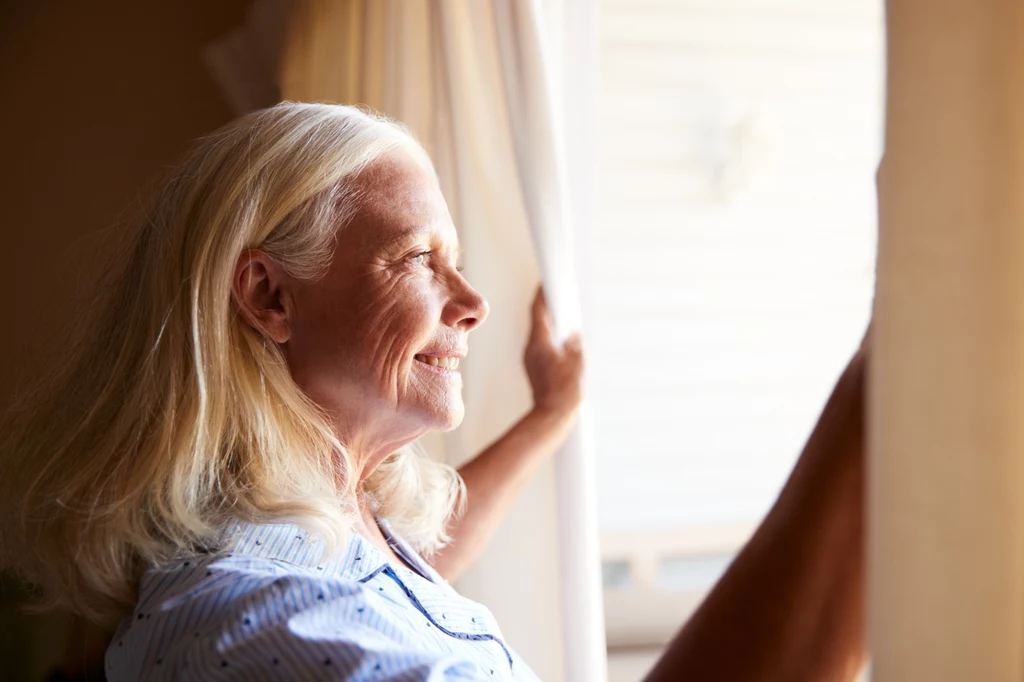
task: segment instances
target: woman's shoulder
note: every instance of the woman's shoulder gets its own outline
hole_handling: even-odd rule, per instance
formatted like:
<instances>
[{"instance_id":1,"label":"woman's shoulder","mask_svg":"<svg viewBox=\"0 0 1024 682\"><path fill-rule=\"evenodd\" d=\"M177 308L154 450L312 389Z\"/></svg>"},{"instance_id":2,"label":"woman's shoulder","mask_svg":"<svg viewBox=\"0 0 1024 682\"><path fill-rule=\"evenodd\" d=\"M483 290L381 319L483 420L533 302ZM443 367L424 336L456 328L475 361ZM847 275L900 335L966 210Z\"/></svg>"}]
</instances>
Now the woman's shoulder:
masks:
<instances>
[{"instance_id":1,"label":"woman's shoulder","mask_svg":"<svg viewBox=\"0 0 1024 682\"><path fill-rule=\"evenodd\" d=\"M254 665L253 660L270 667L286 664L339 666L343 660L364 660L371 651L384 669L390 665L404 666L420 659L441 665L455 651L459 662L472 661L474 670L497 670L513 660L488 609L458 595L449 587L418 579L388 563L382 553L355 532L329 557L306 530L290 525L240 524L229 533L223 547L188 555L149 569L141 582L136 610L124 620L107 654L107 679L172 679L201 670Z\"/></svg>"},{"instance_id":2,"label":"woman's shoulder","mask_svg":"<svg viewBox=\"0 0 1024 682\"><path fill-rule=\"evenodd\" d=\"M139 581L139 606L149 603L175 604L185 595L204 596L231 587L225 597L238 598L248 590L265 587L282 589L289 585L299 585L308 580L359 583L377 566L383 563L384 556L371 544L354 533L346 534L343 541L331 551L307 529L288 523L255 523L235 521L227 525L213 546L180 553L169 560L150 566Z\"/></svg>"},{"instance_id":3,"label":"woman's shoulder","mask_svg":"<svg viewBox=\"0 0 1024 682\"><path fill-rule=\"evenodd\" d=\"M123 619L107 653L108 679L158 679L161 668L179 666L186 660L217 658L218 642L237 641L281 627L288 627L305 613L330 602L332 616L339 624L358 611L361 604L376 598L365 578L384 562L374 547L352 533L332 555L324 552L324 543L299 526L288 524L258 524L238 522L228 526L215 546L177 554L173 559L150 566L139 580L137 605L132 613Z\"/></svg>"}]
</instances>

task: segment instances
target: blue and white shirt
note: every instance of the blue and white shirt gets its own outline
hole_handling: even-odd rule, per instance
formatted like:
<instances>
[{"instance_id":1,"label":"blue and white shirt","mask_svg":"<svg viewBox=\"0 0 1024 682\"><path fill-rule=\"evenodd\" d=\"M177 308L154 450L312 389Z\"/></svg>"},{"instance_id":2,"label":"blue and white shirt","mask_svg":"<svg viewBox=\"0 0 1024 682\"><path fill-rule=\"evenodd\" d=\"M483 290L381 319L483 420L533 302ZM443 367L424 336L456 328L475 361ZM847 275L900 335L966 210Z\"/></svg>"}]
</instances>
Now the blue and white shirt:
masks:
<instances>
[{"instance_id":1,"label":"blue and white shirt","mask_svg":"<svg viewBox=\"0 0 1024 682\"><path fill-rule=\"evenodd\" d=\"M453 680L537 682L536 676L504 641L500 629L487 608L461 596L382 521L380 525L390 545L415 571L389 560L371 543L353 531L347 546L332 559L319 560L321 543L310 538L308 532L292 524L260 525L237 522L225 533L224 549L187 557L150 569L141 577L137 609L122 621L106 653L106 676L111 682L178 680L316 680L438 682Z\"/></svg>"}]
</instances>

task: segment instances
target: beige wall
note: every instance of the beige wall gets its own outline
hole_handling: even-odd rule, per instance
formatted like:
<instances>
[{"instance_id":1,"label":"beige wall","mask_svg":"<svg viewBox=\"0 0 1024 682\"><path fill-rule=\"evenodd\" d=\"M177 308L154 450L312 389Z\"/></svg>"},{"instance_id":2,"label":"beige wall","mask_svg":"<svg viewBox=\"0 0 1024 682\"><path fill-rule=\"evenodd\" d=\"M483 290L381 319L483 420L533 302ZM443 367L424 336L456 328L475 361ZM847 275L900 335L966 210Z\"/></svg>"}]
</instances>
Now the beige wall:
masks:
<instances>
[{"instance_id":1,"label":"beige wall","mask_svg":"<svg viewBox=\"0 0 1024 682\"><path fill-rule=\"evenodd\" d=\"M232 114L200 58L203 47L243 21L247 0L144 2L136 0L73 1L5 0L0 11L0 146L3 162L2 185L3 207L0 222L3 238L0 290L4 295L3 332L0 336L0 405L6 406L13 395L16 376L30 375L42 358L39 348L53 337L78 294L85 295L97 268L94 254L98 231L111 225L145 183L182 153L191 139L228 121Z\"/></svg>"}]
</instances>

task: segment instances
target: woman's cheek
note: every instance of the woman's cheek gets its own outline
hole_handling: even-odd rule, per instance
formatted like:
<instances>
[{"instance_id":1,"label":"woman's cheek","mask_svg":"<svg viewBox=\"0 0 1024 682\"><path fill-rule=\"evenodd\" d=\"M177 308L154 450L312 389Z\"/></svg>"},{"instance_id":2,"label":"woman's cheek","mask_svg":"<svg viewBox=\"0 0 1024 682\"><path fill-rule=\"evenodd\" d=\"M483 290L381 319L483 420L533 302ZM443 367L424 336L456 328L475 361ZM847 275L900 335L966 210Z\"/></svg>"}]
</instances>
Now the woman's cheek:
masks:
<instances>
[{"instance_id":1,"label":"woman's cheek","mask_svg":"<svg viewBox=\"0 0 1024 682\"><path fill-rule=\"evenodd\" d=\"M369 355L380 386L393 404L397 405L408 391L411 368L415 355L430 338L424 339L423 328L413 323L411 311L402 310L402 306L392 305L387 307L379 318L379 324L368 339L371 346Z\"/></svg>"},{"instance_id":2,"label":"woman's cheek","mask_svg":"<svg viewBox=\"0 0 1024 682\"><path fill-rule=\"evenodd\" d=\"M375 282L362 296L361 317L366 322L363 337L368 349L365 354L371 364L381 390L396 407L409 393L413 369L414 355L435 340L440 322L440 308L436 303L438 297L433 290L432 279L421 270L413 268L388 275Z\"/></svg>"}]
</instances>

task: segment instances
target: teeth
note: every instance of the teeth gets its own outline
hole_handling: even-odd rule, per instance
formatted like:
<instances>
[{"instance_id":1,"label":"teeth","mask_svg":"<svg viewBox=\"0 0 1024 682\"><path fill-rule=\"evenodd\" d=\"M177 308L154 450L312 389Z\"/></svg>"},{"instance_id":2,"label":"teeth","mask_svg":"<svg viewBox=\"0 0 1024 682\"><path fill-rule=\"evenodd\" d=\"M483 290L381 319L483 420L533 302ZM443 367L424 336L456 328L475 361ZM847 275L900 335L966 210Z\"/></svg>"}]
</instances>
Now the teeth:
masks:
<instances>
[{"instance_id":1,"label":"teeth","mask_svg":"<svg viewBox=\"0 0 1024 682\"><path fill-rule=\"evenodd\" d=\"M459 364L459 358L455 357L436 357L421 355L416 355L414 360L436 367L452 370L458 369Z\"/></svg>"}]
</instances>

